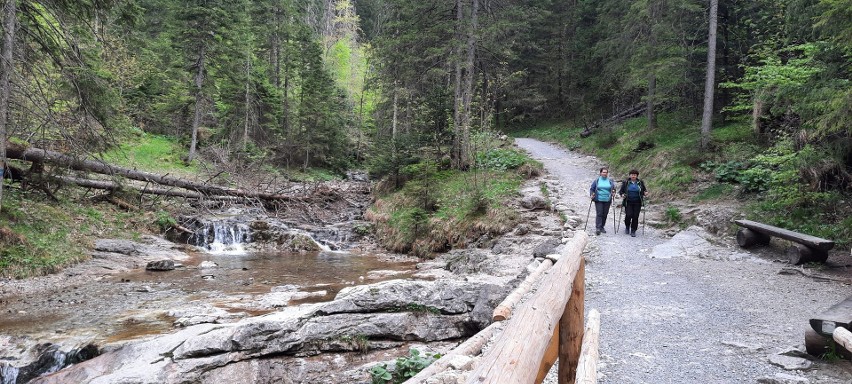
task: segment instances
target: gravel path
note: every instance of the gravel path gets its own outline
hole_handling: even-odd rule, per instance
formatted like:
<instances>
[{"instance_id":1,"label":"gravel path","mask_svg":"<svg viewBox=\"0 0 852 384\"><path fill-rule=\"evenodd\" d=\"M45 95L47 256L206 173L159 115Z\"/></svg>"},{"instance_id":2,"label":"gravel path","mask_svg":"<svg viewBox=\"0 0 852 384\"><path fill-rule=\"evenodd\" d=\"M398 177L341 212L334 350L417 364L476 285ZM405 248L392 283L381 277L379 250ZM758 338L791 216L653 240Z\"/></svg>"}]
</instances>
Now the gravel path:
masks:
<instances>
[{"instance_id":1,"label":"gravel path","mask_svg":"<svg viewBox=\"0 0 852 384\"><path fill-rule=\"evenodd\" d=\"M779 352L797 349L803 350L804 333L810 317L851 295L852 289L848 284L818 281L802 276L777 274L783 266L764 256L748 254L729 246L712 245L689 232L666 239L662 232L648 226L637 238L624 235L622 222L619 234L613 234L611 216L607 223L608 233L592 237L588 246L586 277L586 310L597 308L601 313L601 336L599 374L599 383L785 383L789 382L830 383L852 383L852 365L848 362L798 361L813 364L809 370L789 370L770 362ZM566 151L552 145L529 139L517 139L516 143L545 165L546 170L562 184L559 199L584 218L589 207L588 186L597 174L600 163L594 158ZM628 169L615 169L610 172L620 178Z\"/></svg>"}]
</instances>

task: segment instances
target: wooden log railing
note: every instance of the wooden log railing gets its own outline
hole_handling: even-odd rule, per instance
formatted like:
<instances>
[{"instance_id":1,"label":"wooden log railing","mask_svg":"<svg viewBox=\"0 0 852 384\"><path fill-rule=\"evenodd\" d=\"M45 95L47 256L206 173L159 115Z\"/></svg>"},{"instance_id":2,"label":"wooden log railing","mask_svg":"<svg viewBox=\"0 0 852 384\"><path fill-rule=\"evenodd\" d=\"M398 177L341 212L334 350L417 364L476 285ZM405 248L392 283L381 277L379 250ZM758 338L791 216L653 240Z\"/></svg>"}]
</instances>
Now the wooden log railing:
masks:
<instances>
[{"instance_id":1,"label":"wooden log railing","mask_svg":"<svg viewBox=\"0 0 852 384\"><path fill-rule=\"evenodd\" d=\"M527 300L508 321L505 328L468 377L468 383L540 383L557 358L559 362L558 384L574 383L578 379L577 372L584 332L583 322L584 304L584 260L582 254L589 237L585 232L578 232L566 246L559 260L545 273L534 296ZM589 353L588 358L594 358L597 353L596 342L593 353ZM581 378L584 383L595 382Z\"/></svg>"}]
</instances>

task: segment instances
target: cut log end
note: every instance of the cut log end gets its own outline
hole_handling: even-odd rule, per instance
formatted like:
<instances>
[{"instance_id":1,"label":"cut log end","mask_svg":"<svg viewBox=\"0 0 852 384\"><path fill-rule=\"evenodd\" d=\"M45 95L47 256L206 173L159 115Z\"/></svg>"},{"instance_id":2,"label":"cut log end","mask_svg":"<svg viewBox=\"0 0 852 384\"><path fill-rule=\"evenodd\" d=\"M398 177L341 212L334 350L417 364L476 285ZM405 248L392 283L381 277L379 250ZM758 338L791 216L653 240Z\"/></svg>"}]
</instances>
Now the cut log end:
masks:
<instances>
[{"instance_id":1,"label":"cut log end","mask_svg":"<svg viewBox=\"0 0 852 384\"><path fill-rule=\"evenodd\" d=\"M750 247L758 242L758 233L754 231L747 228L741 228L737 231L736 238L737 243L741 248L746 248Z\"/></svg>"},{"instance_id":2,"label":"cut log end","mask_svg":"<svg viewBox=\"0 0 852 384\"><path fill-rule=\"evenodd\" d=\"M823 263L827 260L828 256L827 252L814 249L801 244L794 244L787 248L787 254L789 262L795 265L813 262Z\"/></svg>"}]
</instances>

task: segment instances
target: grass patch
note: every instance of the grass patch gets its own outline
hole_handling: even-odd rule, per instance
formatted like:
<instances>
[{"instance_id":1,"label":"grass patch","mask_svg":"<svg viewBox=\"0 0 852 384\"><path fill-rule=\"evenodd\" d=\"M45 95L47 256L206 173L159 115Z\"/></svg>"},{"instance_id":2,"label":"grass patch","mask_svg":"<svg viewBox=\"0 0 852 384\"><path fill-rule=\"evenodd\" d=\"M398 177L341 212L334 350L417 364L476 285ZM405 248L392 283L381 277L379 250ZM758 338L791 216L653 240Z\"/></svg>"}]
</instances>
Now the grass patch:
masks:
<instances>
[{"instance_id":1,"label":"grass patch","mask_svg":"<svg viewBox=\"0 0 852 384\"><path fill-rule=\"evenodd\" d=\"M735 189L732 185L724 183L716 183L718 184L713 184L706 188L700 191L693 199L694 202L710 201L715 200L734 197L735 193Z\"/></svg>"},{"instance_id":2,"label":"grass patch","mask_svg":"<svg viewBox=\"0 0 852 384\"><path fill-rule=\"evenodd\" d=\"M540 173L542 165L517 152L501 151L491 153L483 165L489 169L475 168L471 171L441 170L436 163L419 163L408 166L404 169L406 183L400 189L380 197L367 213L366 218L373 222L378 241L386 248L395 252L410 252L419 256L426 256L458 247L464 247L484 236L495 236L506 232L514 226L518 219L517 213L505 203L515 194L526 176Z\"/></svg>"},{"instance_id":3,"label":"grass patch","mask_svg":"<svg viewBox=\"0 0 852 384\"><path fill-rule=\"evenodd\" d=\"M137 237L148 230L148 223L153 221L146 214L118 211L106 204L95 206L87 199L77 196L71 196L62 191L58 195L60 202L46 201L15 188L4 188L4 197L0 220L0 249L0 277L11 278L24 278L52 273L89 258L87 250L92 248L95 239L105 237Z\"/></svg>"},{"instance_id":4,"label":"grass patch","mask_svg":"<svg viewBox=\"0 0 852 384\"><path fill-rule=\"evenodd\" d=\"M198 169L194 164L186 165L181 158L185 150L176 139L163 136L143 133L122 143L118 148L103 154L103 160L112 164L128 168L134 168L152 173L163 174L191 175L197 173Z\"/></svg>"}]
</instances>

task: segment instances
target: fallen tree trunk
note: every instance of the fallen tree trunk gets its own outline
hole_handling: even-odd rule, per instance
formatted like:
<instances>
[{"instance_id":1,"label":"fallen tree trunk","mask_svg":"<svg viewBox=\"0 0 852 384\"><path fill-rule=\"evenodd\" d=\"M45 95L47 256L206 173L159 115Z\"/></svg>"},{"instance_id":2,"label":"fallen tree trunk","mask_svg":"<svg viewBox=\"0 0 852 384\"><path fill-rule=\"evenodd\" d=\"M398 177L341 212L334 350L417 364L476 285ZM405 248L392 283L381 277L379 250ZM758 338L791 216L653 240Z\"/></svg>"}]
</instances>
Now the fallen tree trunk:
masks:
<instances>
[{"instance_id":1,"label":"fallen tree trunk","mask_svg":"<svg viewBox=\"0 0 852 384\"><path fill-rule=\"evenodd\" d=\"M203 195L230 196L245 198L254 198L263 200L280 201L296 200L292 196L278 194L227 188L203 183L197 183L178 178L120 167L96 160L81 159L53 151L23 146L15 143L7 142L7 158L33 162L42 162L67 167L73 170L91 172L108 175L120 176L130 179L186 189ZM95 188L96 182L90 187Z\"/></svg>"},{"instance_id":2,"label":"fallen tree trunk","mask_svg":"<svg viewBox=\"0 0 852 384\"><path fill-rule=\"evenodd\" d=\"M82 187L112 191L133 190L143 194L151 194L175 197L181 197L195 199L205 199L214 200L235 201L240 200L240 197L228 196L213 196L191 191L169 189L145 186L141 187L122 184L107 180L96 180L64 176L57 176L52 178L65 184L74 184Z\"/></svg>"}]
</instances>

